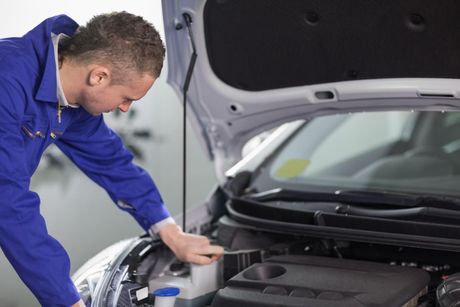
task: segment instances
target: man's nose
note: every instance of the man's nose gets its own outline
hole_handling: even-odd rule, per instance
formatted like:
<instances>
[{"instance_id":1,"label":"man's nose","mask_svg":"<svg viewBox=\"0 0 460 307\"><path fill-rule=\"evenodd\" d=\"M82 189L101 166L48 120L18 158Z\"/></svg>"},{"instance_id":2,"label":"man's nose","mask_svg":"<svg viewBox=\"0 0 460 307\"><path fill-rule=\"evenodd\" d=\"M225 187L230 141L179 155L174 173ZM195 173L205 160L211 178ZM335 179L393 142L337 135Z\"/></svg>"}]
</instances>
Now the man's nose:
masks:
<instances>
[{"instance_id":1,"label":"man's nose","mask_svg":"<svg viewBox=\"0 0 460 307\"><path fill-rule=\"evenodd\" d=\"M123 112L127 112L129 109L132 103L133 102L125 102L121 104L118 107L119 110Z\"/></svg>"}]
</instances>

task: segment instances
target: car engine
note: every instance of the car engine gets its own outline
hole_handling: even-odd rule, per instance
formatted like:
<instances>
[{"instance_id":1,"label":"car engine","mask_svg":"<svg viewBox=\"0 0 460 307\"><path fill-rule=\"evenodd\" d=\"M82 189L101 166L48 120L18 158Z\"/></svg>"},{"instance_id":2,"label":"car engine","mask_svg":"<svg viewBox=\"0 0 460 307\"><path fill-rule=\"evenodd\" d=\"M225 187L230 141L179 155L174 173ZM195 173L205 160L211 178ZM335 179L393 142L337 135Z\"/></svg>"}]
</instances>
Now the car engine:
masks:
<instances>
[{"instance_id":1,"label":"car engine","mask_svg":"<svg viewBox=\"0 0 460 307\"><path fill-rule=\"evenodd\" d=\"M211 237L218 244L225 246L226 251L222 260L215 264L207 266L194 266L177 261L172 253L160 243L152 248L148 255L139 262L131 277L133 284L126 283L125 287L148 284L149 291L163 287L179 287L182 293L177 297L175 306L210 306L214 307L239 306L316 306L320 307L365 306L406 307L451 306L452 302L456 302L454 295L459 288L460 275L453 274L459 270L455 253L384 245L310 238L301 236L267 232L248 227L243 227L225 215L218 223L218 228ZM133 303L133 298L127 295L124 301L133 304L125 306L152 306L145 302ZM436 259L436 263L428 263L429 259Z\"/></svg>"},{"instance_id":2,"label":"car engine","mask_svg":"<svg viewBox=\"0 0 460 307\"><path fill-rule=\"evenodd\" d=\"M289 229L260 227L239 221L230 214L211 212L212 214L197 214L215 217L208 219L198 218L194 220L193 213L189 215L188 231L206 235L214 243L224 247L225 252L220 261L206 266L192 265L178 261L173 254L159 239L155 240L147 235L136 239L129 251L121 257L116 270L111 270L110 282L99 292L105 295L93 306L153 306L155 298L152 294L157 289L171 287L179 288L180 292L174 306L179 307L209 306L214 307L239 306L268 307L275 306L362 307L366 306L379 307L446 307L460 305L460 264L457 251L424 244L418 245L413 236L404 244L380 239L382 233L373 233L372 240L367 241L351 238L353 228L344 237L319 235L315 236L294 232ZM209 213L211 206L200 208ZM149 293L148 297L138 293Z\"/></svg>"}]
</instances>

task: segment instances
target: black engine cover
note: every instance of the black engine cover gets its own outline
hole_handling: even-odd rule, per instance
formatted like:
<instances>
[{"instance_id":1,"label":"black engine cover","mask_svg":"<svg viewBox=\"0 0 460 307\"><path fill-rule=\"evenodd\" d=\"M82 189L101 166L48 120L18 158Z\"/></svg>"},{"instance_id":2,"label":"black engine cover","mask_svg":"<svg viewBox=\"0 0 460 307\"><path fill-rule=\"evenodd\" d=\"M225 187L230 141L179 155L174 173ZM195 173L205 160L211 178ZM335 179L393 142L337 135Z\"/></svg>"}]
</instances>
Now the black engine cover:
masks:
<instances>
[{"instance_id":1,"label":"black engine cover","mask_svg":"<svg viewBox=\"0 0 460 307\"><path fill-rule=\"evenodd\" d=\"M367 306L380 307L402 306L424 291L429 281L429 275L423 270L370 262L310 256L276 256L268 259L262 263L252 265L228 281L225 288L218 291L212 303L212 307L241 306L261 307L270 306L359 307Z\"/></svg>"}]
</instances>

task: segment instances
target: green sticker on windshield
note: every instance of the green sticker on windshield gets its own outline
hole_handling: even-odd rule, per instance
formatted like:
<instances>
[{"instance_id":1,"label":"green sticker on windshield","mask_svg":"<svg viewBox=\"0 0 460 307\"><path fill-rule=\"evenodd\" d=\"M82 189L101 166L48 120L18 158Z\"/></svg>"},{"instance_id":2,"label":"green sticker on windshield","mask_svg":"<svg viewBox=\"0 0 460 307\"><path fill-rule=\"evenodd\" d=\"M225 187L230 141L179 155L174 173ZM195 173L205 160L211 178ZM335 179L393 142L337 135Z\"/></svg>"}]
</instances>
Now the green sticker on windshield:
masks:
<instances>
[{"instance_id":1,"label":"green sticker on windshield","mask_svg":"<svg viewBox=\"0 0 460 307\"><path fill-rule=\"evenodd\" d=\"M287 161L275 172L275 176L283 178L290 178L299 176L306 169L310 163L310 161L309 160L301 159L291 159Z\"/></svg>"}]
</instances>

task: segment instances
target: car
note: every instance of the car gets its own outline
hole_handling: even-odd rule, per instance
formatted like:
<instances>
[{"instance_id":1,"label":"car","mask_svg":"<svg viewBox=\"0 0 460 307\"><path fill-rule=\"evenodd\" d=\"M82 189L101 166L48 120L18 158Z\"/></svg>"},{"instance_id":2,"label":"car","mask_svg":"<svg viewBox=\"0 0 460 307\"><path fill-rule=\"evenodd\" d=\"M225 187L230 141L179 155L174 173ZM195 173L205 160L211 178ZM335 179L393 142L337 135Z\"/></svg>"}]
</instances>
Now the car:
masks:
<instances>
[{"instance_id":1,"label":"car","mask_svg":"<svg viewBox=\"0 0 460 307\"><path fill-rule=\"evenodd\" d=\"M180 288L174 306L383 306L455 306L460 303L460 189L460 63L459 58L460 42L456 28L460 3L452 0L440 4L429 1L357 1L210 0L162 1L168 59L168 82L183 101L193 128L215 166L218 184L202 205L185 212L186 231L205 235L225 248L224 259L207 267L181 263L159 239L144 235L126 240L109 247L91 259L74 274L73 278L87 306L150 306L154 304L154 290L166 288Z\"/></svg>"}]
</instances>

